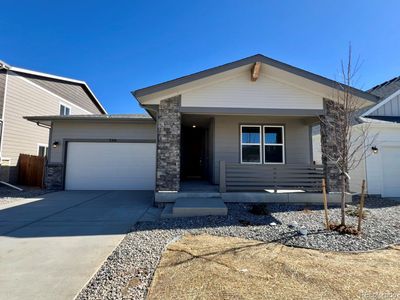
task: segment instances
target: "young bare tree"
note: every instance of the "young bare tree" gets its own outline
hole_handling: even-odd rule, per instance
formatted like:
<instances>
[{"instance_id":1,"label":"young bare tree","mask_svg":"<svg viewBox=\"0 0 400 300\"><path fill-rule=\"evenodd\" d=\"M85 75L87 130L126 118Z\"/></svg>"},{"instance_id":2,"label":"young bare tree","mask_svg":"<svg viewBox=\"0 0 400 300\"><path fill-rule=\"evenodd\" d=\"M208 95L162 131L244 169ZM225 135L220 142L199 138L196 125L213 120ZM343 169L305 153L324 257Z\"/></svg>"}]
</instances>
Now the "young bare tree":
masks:
<instances>
[{"instance_id":1,"label":"young bare tree","mask_svg":"<svg viewBox=\"0 0 400 300\"><path fill-rule=\"evenodd\" d=\"M326 127L330 135L329 138L335 145L335 151L322 151L323 158L325 156L326 161L337 168L339 172L340 181L339 188L341 195L341 225L345 226L345 216L346 194L349 189L349 172L358 167L368 154L374 139L368 136L370 124L366 123L361 124L359 117L366 105L366 102L355 95L352 87L355 83L360 66L359 58L353 64L352 49L349 44L348 56L346 62L341 61L341 80L336 82L336 86L333 90L332 101L326 103L330 112L334 112L332 116L321 116L321 125Z\"/></svg>"}]
</instances>

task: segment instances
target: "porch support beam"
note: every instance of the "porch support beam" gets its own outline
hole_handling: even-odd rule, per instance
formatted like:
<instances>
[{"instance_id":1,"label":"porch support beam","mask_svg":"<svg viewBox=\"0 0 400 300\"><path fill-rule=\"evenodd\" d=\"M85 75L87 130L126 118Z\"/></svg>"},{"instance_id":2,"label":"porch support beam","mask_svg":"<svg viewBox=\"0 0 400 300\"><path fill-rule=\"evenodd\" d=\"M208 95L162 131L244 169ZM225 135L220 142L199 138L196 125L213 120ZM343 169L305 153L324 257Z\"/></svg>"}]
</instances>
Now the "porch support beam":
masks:
<instances>
[{"instance_id":1,"label":"porch support beam","mask_svg":"<svg viewBox=\"0 0 400 300\"><path fill-rule=\"evenodd\" d=\"M217 115L217 114L240 115L259 115L282 116L319 116L325 113L323 109L282 109L244 108L215 107L181 107L180 110L181 113L206 114Z\"/></svg>"},{"instance_id":2,"label":"porch support beam","mask_svg":"<svg viewBox=\"0 0 400 300\"><path fill-rule=\"evenodd\" d=\"M251 81L256 81L259 77L261 66L261 62L255 62L251 70Z\"/></svg>"}]
</instances>

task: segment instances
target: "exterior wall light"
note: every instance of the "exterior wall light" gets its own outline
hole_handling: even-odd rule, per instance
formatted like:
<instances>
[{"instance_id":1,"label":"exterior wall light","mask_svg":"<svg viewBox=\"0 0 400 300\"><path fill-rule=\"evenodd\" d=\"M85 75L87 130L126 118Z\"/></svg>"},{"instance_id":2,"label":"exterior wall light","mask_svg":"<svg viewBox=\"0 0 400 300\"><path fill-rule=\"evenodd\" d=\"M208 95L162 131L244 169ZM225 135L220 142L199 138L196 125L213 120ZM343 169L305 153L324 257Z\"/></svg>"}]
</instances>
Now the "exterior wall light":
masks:
<instances>
[{"instance_id":1,"label":"exterior wall light","mask_svg":"<svg viewBox=\"0 0 400 300\"><path fill-rule=\"evenodd\" d=\"M196 125L192 125L193 128L196 128Z\"/></svg>"},{"instance_id":2,"label":"exterior wall light","mask_svg":"<svg viewBox=\"0 0 400 300\"><path fill-rule=\"evenodd\" d=\"M60 142L56 141L52 143L52 147L55 148L57 148L59 144L59 143Z\"/></svg>"},{"instance_id":3,"label":"exterior wall light","mask_svg":"<svg viewBox=\"0 0 400 300\"><path fill-rule=\"evenodd\" d=\"M378 148L376 146L372 146L371 149L374 154L377 154L378 152Z\"/></svg>"}]
</instances>

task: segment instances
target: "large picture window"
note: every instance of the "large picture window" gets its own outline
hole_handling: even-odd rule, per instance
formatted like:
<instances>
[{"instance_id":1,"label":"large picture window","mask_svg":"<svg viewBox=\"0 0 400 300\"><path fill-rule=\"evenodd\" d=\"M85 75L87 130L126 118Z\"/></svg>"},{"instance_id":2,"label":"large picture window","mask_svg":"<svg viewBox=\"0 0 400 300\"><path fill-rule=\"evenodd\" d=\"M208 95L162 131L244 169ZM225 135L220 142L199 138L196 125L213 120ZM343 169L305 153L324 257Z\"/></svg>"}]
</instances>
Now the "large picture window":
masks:
<instances>
[{"instance_id":1,"label":"large picture window","mask_svg":"<svg viewBox=\"0 0 400 300\"><path fill-rule=\"evenodd\" d=\"M254 125L241 125L240 130L241 128L240 136L241 134L241 163L255 164L259 164L262 162L261 155L261 139L262 139L261 135L261 131L262 127Z\"/></svg>"},{"instance_id":2,"label":"large picture window","mask_svg":"<svg viewBox=\"0 0 400 300\"><path fill-rule=\"evenodd\" d=\"M269 125L271 126L263 126L264 138L263 140L264 144L264 164L285 164L284 145L284 126Z\"/></svg>"}]
</instances>

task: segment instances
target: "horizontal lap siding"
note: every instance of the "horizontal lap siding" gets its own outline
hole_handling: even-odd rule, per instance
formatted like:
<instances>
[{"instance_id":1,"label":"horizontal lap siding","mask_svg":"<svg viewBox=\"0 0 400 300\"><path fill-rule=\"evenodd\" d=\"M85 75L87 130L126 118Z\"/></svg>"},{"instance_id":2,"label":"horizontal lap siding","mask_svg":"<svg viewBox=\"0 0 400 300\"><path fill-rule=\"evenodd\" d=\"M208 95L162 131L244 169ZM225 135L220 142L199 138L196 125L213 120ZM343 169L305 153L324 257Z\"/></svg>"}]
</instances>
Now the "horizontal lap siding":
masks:
<instances>
[{"instance_id":1,"label":"horizontal lap siding","mask_svg":"<svg viewBox=\"0 0 400 300\"><path fill-rule=\"evenodd\" d=\"M271 78L265 75L261 75L258 80L254 82L250 80L250 72L244 72L232 78L217 82L213 84L188 91L182 94L182 107L200 107L245 108L287 109L322 109L323 102L321 97L300 88L294 86Z\"/></svg>"},{"instance_id":2,"label":"horizontal lap siding","mask_svg":"<svg viewBox=\"0 0 400 300\"><path fill-rule=\"evenodd\" d=\"M223 160L227 162L236 163L240 163L240 124L262 125L277 124L285 126L285 142L286 164L310 164L311 162L309 127L304 122L301 118L289 117L262 117L240 116L216 116L215 119L214 141L215 145L214 170L214 178L216 183L218 183L219 173L219 161Z\"/></svg>"},{"instance_id":3,"label":"horizontal lap siding","mask_svg":"<svg viewBox=\"0 0 400 300\"><path fill-rule=\"evenodd\" d=\"M95 122L91 121L90 122L68 121L57 121L53 123L52 139L51 143L57 141L61 144L56 148L51 148L50 162L54 163L63 163L63 140L73 139L98 140L114 139L131 140L156 140L156 128L155 124L134 124L126 122L109 122L109 120Z\"/></svg>"},{"instance_id":4,"label":"horizontal lap siding","mask_svg":"<svg viewBox=\"0 0 400 300\"><path fill-rule=\"evenodd\" d=\"M60 80L42 77L26 74L20 74L30 80L36 84L46 89L72 103L83 108L91 113L96 114L103 113L96 105L91 97L85 90L83 86L80 84L69 82L62 81Z\"/></svg>"},{"instance_id":5,"label":"horizontal lap siding","mask_svg":"<svg viewBox=\"0 0 400 300\"><path fill-rule=\"evenodd\" d=\"M4 122L4 128L3 147L2 158L11 158L11 165L15 167L20 153L37 155L37 144L48 144L48 138L49 130L38 126L34 123L23 119L24 116L43 115L55 115L59 114L59 105L60 99L31 84L15 74L9 72L7 84L7 92ZM84 113L76 108L72 108L71 112L75 114Z\"/></svg>"}]
</instances>

